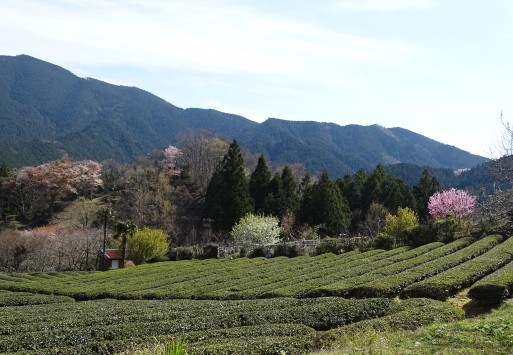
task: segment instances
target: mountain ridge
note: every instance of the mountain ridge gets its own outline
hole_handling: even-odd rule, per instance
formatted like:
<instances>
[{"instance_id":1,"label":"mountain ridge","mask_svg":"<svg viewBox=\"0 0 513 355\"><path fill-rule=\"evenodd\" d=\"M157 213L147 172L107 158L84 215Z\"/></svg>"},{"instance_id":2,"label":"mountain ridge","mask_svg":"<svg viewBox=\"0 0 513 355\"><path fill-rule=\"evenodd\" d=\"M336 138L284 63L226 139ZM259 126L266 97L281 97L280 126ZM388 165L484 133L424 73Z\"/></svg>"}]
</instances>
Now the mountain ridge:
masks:
<instances>
[{"instance_id":1,"label":"mountain ridge","mask_svg":"<svg viewBox=\"0 0 513 355\"><path fill-rule=\"evenodd\" d=\"M280 164L302 163L312 175L326 169L333 176L340 176L361 169L372 169L378 163L411 163L423 166L457 169L474 167L488 159L439 142L403 128L386 128L377 124L368 126L352 124L342 126L334 123L310 121L289 121L272 117L259 124L239 115L201 108L180 108L145 90L135 87L113 85L94 78L80 78L64 68L26 55L16 56L0 56L0 161L7 161L11 166L34 165L68 154L71 158L100 160L111 159L126 162L134 159L138 156L176 143L180 133L193 129L204 129L230 140L234 138L242 145L254 153L261 153L274 162Z\"/></svg>"}]
</instances>

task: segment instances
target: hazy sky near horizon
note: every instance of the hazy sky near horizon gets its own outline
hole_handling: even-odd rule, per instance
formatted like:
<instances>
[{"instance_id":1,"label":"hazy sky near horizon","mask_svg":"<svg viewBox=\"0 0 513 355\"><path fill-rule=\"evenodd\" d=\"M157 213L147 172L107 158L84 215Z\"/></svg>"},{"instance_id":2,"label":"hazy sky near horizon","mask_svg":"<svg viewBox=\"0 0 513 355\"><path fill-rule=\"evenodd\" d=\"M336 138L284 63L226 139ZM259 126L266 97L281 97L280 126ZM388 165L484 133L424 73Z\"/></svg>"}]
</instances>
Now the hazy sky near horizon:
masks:
<instances>
[{"instance_id":1,"label":"hazy sky near horizon","mask_svg":"<svg viewBox=\"0 0 513 355\"><path fill-rule=\"evenodd\" d=\"M479 155L488 156L503 132L500 115L502 109L506 121L513 121L513 0L321 0L315 1L241 0L0 0L0 55L27 54L63 67L82 77L91 77L115 84L135 86L148 91L180 107L210 108L241 115L260 123L269 117L291 120L307 120L362 125L379 124L386 127L401 127Z\"/></svg>"}]
</instances>

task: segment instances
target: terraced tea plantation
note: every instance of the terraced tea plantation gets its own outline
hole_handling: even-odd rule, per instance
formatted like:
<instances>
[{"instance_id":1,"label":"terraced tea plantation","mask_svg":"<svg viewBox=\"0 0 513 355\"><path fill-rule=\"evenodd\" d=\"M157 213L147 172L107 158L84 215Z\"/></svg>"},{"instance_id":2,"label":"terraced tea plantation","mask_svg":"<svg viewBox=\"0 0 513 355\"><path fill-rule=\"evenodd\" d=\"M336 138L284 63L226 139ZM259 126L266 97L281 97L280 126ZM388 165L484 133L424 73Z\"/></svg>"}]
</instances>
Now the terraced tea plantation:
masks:
<instances>
[{"instance_id":1,"label":"terraced tea plantation","mask_svg":"<svg viewBox=\"0 0 513 355\"><path fill-rule=\"evenodd\" d=\"M401 247L390 251L349 252L341 255L326 254L314 257L238 259L220 259L158 263L105 272L83 272L0 275L0 353L116 353L153 343L166 343L178 337L186 340L188 348L195 353L302 353L330 345L328 333L340 327L367 325L413 328L435 321L451 321L462 317L462 311L442 301L470 286L469 295L482 304L498 304L513 291L513 237L505 240L500 236L494 235L477 240L464 237L448 244L433 243L416 248ZM404 301L393 300L399 295Z\"/></svg>"}]
</instances>

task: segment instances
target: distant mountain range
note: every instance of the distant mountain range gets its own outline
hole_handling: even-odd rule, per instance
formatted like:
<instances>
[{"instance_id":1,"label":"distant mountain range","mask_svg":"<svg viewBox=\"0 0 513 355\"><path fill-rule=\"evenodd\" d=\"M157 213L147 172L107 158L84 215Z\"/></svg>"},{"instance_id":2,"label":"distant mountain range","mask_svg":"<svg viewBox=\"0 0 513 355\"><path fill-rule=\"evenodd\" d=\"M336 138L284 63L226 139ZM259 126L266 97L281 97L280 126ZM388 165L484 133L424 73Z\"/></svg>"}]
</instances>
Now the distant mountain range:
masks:
<instances>
[{"instance_id":1,"label":"distant mountain range","mask_svg":"<svg viewBox=\"0 0 513 355\"><path fill-rule=\"evenodd\" d=\"M260 124L240 116L207 109L185 109L179 108L148 92L134 87L117 86L94 79L78 77L63 68L26 55L14 56L0 56L0 162L5 161L11 166L36 165L68 154L72 158L101 160L110 159L125 162L156 149L162 149L177 142L178 134L191 129L206 129L229 140L236 138L242 146L255 153L263 153L269 160L279 164L303 163L311 174L317 174L325 169L335 178L360 169L372 170L377 164L406 163L437 168L461 169L473 167L486 161L485 158L436 141L403 128L387 128L377 125L366 126L354 125L342 126L330 123L288 121L271 118Z\"/></svg>"}]
</instances>

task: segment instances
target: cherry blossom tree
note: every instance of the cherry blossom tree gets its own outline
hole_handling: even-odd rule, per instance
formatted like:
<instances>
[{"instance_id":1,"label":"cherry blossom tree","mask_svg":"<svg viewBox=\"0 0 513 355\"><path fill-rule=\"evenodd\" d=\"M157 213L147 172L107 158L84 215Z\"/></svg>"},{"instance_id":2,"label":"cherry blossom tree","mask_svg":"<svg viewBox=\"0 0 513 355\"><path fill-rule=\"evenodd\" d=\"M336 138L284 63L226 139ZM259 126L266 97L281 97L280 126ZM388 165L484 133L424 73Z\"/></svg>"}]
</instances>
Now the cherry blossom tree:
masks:
<instances>
[{"instance_id":1,"label":"cherry blossom tree","mask_svg":"<svg viewBox=\"0 0 513 355\"><path fill-rule=\"evenodd\" d=\"M447 217L453 217L459 219L465 219L471 216L474 210L476 202L476 197L469 194L465 191L452 188L451 189L435 193L429 198L428 207L430 216L434 219L439 219Z\"/></svg>"},{"instance_id":2,"label":"cherry blossom tree","mask_svg":"<svg viewBox=\"0 0 513 355\"><path fill-rule=\"evenodd\" d=\"M177 166L179 160L182 155L182 151L174 146L171 145L164 150L164 158L161 162L164 171L167 175L171 176L175 176L180 175L181 171Z\"/></svg>"},{"instance_id":3,"label":"cherry blossom tree","mask_svg":"<svg viewBox=\"0 0 513 355\"><path fill-rule=\"evenodd\" d=\"M101 172L101 164L90 160L78 161L72 161L68 158L64 158L59 160L53 161L34 167L23 167L2 180L2 185L3 191L7 191L10 202L17 210L20 215L25 218L30 218L33 214L49 209L50 214L52 214L55 203L58 199L74 194L81 195L87 194L91 196L92 192L102 185Z\"/></svg>"}]
</instances>

